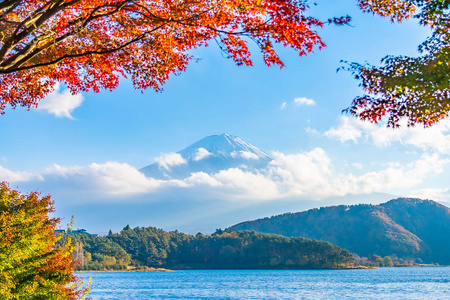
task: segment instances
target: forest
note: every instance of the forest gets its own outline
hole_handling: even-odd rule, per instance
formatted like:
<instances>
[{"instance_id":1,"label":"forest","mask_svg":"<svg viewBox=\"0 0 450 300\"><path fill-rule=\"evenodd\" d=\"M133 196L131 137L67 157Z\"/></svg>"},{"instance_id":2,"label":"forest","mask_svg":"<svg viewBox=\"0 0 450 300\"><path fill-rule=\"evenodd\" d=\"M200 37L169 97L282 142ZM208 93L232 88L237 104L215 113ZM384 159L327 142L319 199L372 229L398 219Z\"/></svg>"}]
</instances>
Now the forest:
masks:
<instances>
[{"instance_id":1,"label":"forest","mask_svg":"<svg viewBox=\"0 0 450 300\"><path fill-rule=\"evenodd\" d=\"M267 234L250 231L244 231L238 232L217 230L211 235L204 235L200 233L193 235L186 234L175 231L169 232L152 227L142 228L143 227L130 228L128 225L118 233L109 232L108 236L100 236L84 234L65 234L61 240L62 244L70 238L71 242L77 248L73 255L78 262L78 270L125 270L131 267L138 268L148 267L174 269L329 269L352 268L355 264L351 253L330 243L302 238L289 238L273 234Z\"/></svg>"},{"instance_id":2,"label":"forest","mask_svg":"<svg viewBox=\"0 0 450 300\"><path fill-rule=\"evenodd\" d=\"M449 265L450 259L450 209L432 200L423 200L411 198L398 198L379 205L364 204L349 206L345 205L326 207L295 213L288 213L267 218L244 222L231 226L229 230L254 230L260 232L279 234L290 237L298 236L326 241L344 248L359 256L369 258L374 255L389 256L393 259L402 263L406 260L410 262Z\"/></svg>"}]
</instances>

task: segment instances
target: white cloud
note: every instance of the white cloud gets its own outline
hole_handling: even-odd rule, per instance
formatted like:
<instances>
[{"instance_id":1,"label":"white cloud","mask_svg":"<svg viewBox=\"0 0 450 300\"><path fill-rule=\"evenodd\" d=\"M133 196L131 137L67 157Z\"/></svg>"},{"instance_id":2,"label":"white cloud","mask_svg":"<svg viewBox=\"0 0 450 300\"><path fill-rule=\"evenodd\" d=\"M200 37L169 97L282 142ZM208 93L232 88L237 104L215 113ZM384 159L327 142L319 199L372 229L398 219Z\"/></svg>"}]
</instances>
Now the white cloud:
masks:
<instances>
[{"instance_id":1,"label":"white cloud","mask_svg":"<svg viewBox=\"0 0 450 300\"><path fill-rule=\"evenodd\" d=\"M394 164L383 170L369 172L358 177L352 178L351 182L355 184L352 189L351 193L368 193L378 191L392 191L398 189L408 189L418 185L425 180L428 176L436 175L443 172L443 167L448 164L450 160L446 159L442 159L436 154L431 155L423 155L420 159L405 166L404 167Z\"/></svg>"},{"instance_id":2,"label":"white cloud","mask_svg":"<svg viewBox=\"0 0 450 300\"><path fill-rule=\"evenodd\" d=\"M449 207L450 201L450 188L426 188L422 189L416 190L411 193L411 196L423 199L428 199L440 201L445 202Z\"/></svg>"},{"instance_id":3,"label":"white cloud","mask_svg":"<svg viewBox=\"0 0 450 300\"><path fill-rule=\"evenodd\" d=\"M71 114L73 110L80 106L84 100L83 94L72 95L70 91L67 89L61 92L59 83L56 83L55 87L53 92L40 101L38 105L37 110L44 110L51 114L53 114L58 117L66 117L70 119L74 119Z\"/></svg>"},{"instance_id":4,"label":"white cloud","mask_svg":"<svg viewBox=\"0 0 450 300\"><path fill-rule=\"evenodd\" d=\"M317 130L310 127L307 127L304 129L306 133L310 136L317 136L322 134Z\"/></svg>"},{"instance_id":5,"label":"white cloud","mask_svg":"<svg viewBox=\"0 0 450 300\"><path fill-rule=\"evenodd\" d=\"M355 163L357 162L353 163L350 165L357 169L361 169L359 170L363 169L363 167L361 163Z\"/></svg>"},{"instance_id":6,"label":"white cloud","mask_svg":"<svg viewBox=\"0 0 450 300\"><path fill-rule=\"evenodd\" d=\"M259 156L256 154L252 152L248 151L233 151L231 154L232 157L234 158L239 157L243 158L247 160L259 160Z\"/></svg>"},{"instance_id":7,"label":"white cloud","mask_svg":"<svg viewBox=\"0 0 450 300\"><path fill-rule=\"evenodd\" d=\"M203 172L195 172L197 173L192 173L191 176L184 180L189 186L203 185L207 185L213 187L219 186L223 184L208 174Z\"/></svg>"},{"instance_id":8,"label":"white cloud","mask_svg":"<svg viewBox=\"0 0 450 300\"><path fill-rule=\"evenodd\" d=\"M304 97L298 97L300 98L295 98L292 103L293 103L298 106L303 105L310 106L314 106L316 104L314 100L313 99L309 99Z\"/></svg>"},{"instance_id":9,"label":"white cloud","mask_svg":"<svg viewBox=\"0 0 450 300\"><path fill-rule=\"evenodd\" d=\"M240 151L240 156L245 159L248 160L259 160L259 156L256 154L252 152L248 151Z\"/></svg>"},{"instance_id":10,"label":"white cloud","mask_svg":"<svg viewBox=\"0 0 450 300\"><path fill-rule=\"evenodd\" d=\"M342 117L338 119L336 127L332 127L324 133L325 136L332 139L336 139L343 143L349 141L357 142L361 138L362 134L362 130L360 124L356 123L357 121L348 117Z\"/></svg>"},{"instance_id":11,"label":"white cloud","mask_svg":"<svg viewBox=\"0 0 450 300\"><path fill-rule=\"evenodd\" d=\"M283 102L280 108L282 110L284 110L286 108L287 104L286 102Z\"/></svg>"},{"instance_id":12,"label":"white cloud","mask_svg":"<svg viewBox=\"0 0 450 300\"><path fill-rule=\"evenodd\" d=\"M382 124L378 125L361 121L352 117L341 116L337 121L337 124L324 133L326 137L339 140L343 143L349 141L356 142L360 140L373 144L379 147L385 147L395 143L413 146L422 150L427 150L436 151L440 153L445 154L450 152L450 119L445 119L429 128L424 128L419 125L412 127L407 127L405 123L401 128L389 128Z\"/></svg>"},{"instance_id":13,"label":"white cloud","mask_svg":"<svg viewBox=\"0 0 450 300\"><path fill-rule=\"evenodd\" d=\"M214 155L204 148L198 148L195 153L195 156L193 158L194 161L199 161L212 155Z\"/></svg>"},{"instance_id":14,"label":"white cloud","mask_svg":"<svg viewBox=\"0 0 450 300\"><path fill-rule=\"evenodd\" d=\"M42 180L42 177L38 174L34 174L29 172L17 171L12 171L8 169L7 169L0 165L0 183L1 181L14 182L24 182L34 180Z\"/></svg>"},{"instance_id":15,"label":"white cloud","mask_svg":"<svg viewBox=\"0 0 450 300\"><path fill-rule=\"evenodd\" d=\"M63 167L55 164L51 167L46 169L42 175L46 180L58 182L60 184L74 187L78 186L83 187L83 192L100 193L114 195L133 194L146 193L154 191L159 188L166 182L147 177L139 171L128 164L113 162L108 162L103 164L94 163L88 166L84 167L79 166Z\"/></svg>"},{"instance_id":16,"label":"white cloud","mask_svg":"<svg viewBox=\"0 0 450 300\"><path fill-rule=\"evenodd\" d=\"M439 123L429 128L425 128L417 126L409 129L405 128L401 132L401 136L403 143L407 144L412 145L423 150L431 149L443 154L450 152L450 119L445 119Z\"/></svg>"},{"instance_id":17,"label":"white cloud","mask_svg":"<svg viewBox=\"0 0 450 300\"><path fill-rule=\"evenodd\" d=\"M331 194L328 190L332 184L332 179L331 162L325 151L319 147L309 152L291 155L286 155L279 152L272 153L274 158L269 169L269 173L272 178L277 181L281 191L285 195L308 196L312 198L321 198L320 194Z\"/></svg>"},{"instance_id":18,"label":"white cloud","mask_svg":"<svg viewBox=\"0 0 450 300\"><path fill-rule=\"evenodd\" d=\"M278 184L269 177L266 177L264 174L245 171L238 168L230 168L230 169L221 171L213 176L217 181L221 182L222 187L220 191L222 192L225 199L233 200L233 198L241 199L242 198L251 198L260 200L273 199L279 197L280 193L278 189Z\"/></svg>"},{"instance_id":19,"label":"white cloud","mask_svg":"<svg viewBox=\"0 0 450 300\"><path fill-rule=\"evenodd\" d=\"M213 199L236 200L244 199L258 201L286 198L295 199L323 199L329 197L378 192L388 193L412 195L408 192L412 189L418 190L412 194L422 195L419 186L426 181L445 171L450 159L443 159L437 153L423 155L417 160L405 165L401 165L395 162L388 163L384 166L378 165L372 170L357 176L347 170L336 169L326 151L320 148L307 152L288 155L278 152L273 153L273 161L265 168L256 171L239 167L223 170L215 174L200 172L190 174L187 178L178 180L159 180L147 177L129 164L110 162L102 164L93 163L87 166L71 166L67 167L56 165L51 166L39 174L24 172L16 172L0 167L0 179L12 182L28 182L32 188L38 187L48 193L58 191L80 199L118 199L120 195L130 199L142 195L149 199L158 199L158 195L165 195L170 192L184 194L188 192L196 199ZM168 167L180 162L178 155L172 155L175 159L165 159L164 164ZM426 195L433 195L429 190ZM441 199L449 198L441 195ZM440 193L445 195L445 189ZM360 166L354 163L355 168Z\"/></svg>"},{"instance_id":20,"label":"white cloud","mask_svg":"<svg viewBox=\"0 0 450 300\"><path fill-rule=\"evenodd\" d=\"M161 154L161 156L155 159L158 164L160 168L161 167L167 170L169 170L174 166L186 164L188 162L178 153L169 153L167 154Z\"/></svg>"},{"instance_id":21,"label":"white cloud","mask_svg":"<svg viewBox=\"0 0 450 300\"><path fill-rule=\"evenodd\" d=\"M348 194L354 194L380 192L394 192L400 189L408 189L419 184L429 177L442 173L445 167L450 161L447 159L440 159L437 154L429 155L424 155L418 160L403 167L395 163L388 164L387 168L376 171L371 171L356 177L353 173L337 172L335 171L327 154L323 149L317 148L310 152L292 155L285 155L281 153L274 153L274 160L271 164L271 178L279 183L282 191L285 195L295 195L318 199L334 196L342 196Z\"/></svg>"}]
</instances>

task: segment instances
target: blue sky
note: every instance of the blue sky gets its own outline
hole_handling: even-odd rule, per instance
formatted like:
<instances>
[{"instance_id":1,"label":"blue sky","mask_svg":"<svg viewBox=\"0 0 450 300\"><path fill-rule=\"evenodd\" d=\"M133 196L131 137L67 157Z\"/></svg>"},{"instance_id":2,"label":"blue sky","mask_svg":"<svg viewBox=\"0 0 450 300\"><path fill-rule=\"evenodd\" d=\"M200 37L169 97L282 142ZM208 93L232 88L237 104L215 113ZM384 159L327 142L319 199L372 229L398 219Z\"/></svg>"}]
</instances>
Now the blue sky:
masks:
<instances>
[{"instance_id":1,"label":"blue sky","mask_svg":"<svg viewBox=\"0 0 450 300\"><path fill-rule=\"evenodd\" d=\"M349 14L353 17L352 26L327 26L319 32L327 45L325 49L301 58L291 49L276 48L286 68L266 67L254 45L253 67L239 67L223 57L215 45L192 52L199 61L190 63L187 71L170 79L161 93L136 91L128 80L123 79L118 90L72 96L62 86L36 110L8 109L0 119L0 180L6 180L23 191L36 190L52 195L57 209L56 215L67 218L74 213L78 225L97 232L120 229L128 223L133 226L153 226L190 231L213 231L215 226L226 227L245 218L253 218L298 209L320 206L337 197L339 203L367 202L374 195L383 195L386 200L393 195L429 198L448 203L450 197L447 183L450 142L450 123L445 121L430 129L415 128L395 130L363 123L341 113L361 91L350 73L336 72L341 60L376 63L386 54L417 55L417 47L429 33L414 20L392 25L389 20L360 13L352 1L323 1L311 9L311 14L321 18ZM192 185L188 188L170 185L162 190L153 187L152 183L140 177L137 170L152 163L163 154L178 151L207 135L230 133L277 157L279 165L292 174L300 174L291 167L297 164L309 165L312 175L305 178L292 176L290 184L277 182L274 192L268 190L265 197L237 189L223 190L218 195L213 188ZM272 178L247 176L244 181L270 187ZM249 205L255 213L242 213ZM312 189L300 189L308 185Z\"/></svg>"}]
</instances>

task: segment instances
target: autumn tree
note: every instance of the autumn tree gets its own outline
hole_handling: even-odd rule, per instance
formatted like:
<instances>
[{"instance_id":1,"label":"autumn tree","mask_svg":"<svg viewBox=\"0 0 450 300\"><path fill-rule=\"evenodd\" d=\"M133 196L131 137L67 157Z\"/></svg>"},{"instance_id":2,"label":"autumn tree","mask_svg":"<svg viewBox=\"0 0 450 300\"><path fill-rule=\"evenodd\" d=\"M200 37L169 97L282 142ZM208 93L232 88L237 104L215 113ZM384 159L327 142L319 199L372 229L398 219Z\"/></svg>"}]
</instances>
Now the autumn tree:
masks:
<instances>
[{"instance_id":1,"label":"autumn tree","mask_svg":"<svg viewBox=\"0 0 450 300\"><path fill-rule=\"evenodd\" d=\"M53 211L53 204L49 196L41 197L35 192L25 195L9 188L6 183L0 183L0 298L5 300L14 299L80 299L84 297L87 291L73 274L75 267L71 253L73 249L68 243L64 247L55 245L59 238L54 230L60 219L49 218L49 214Z\"/></svg>"},{"instance_id":2,"label":"autumn tree","mask_svg":"<svg viewBox=\"0 0 450 300\"><path fill-rule=\"evenodd\" d=\"M416 124L422 124L426 127L436 123L449 115L450 105L450 1L444 0L379 0L373 1L363 0L360 7L365 11L384 16L390 17L392 21L400 21L413 17L418 19L420 24L431 29L432 34L418 47L420 56L416 57L402 56L387 56L382 59L380 67L367 64L353 63L349 64L349 68L363 87L365 94L355 98L351 106L346 110L362 120L378 123L387 115L388 126L396 127L400 126L401 120L406 118L408 126Z\"/></svg>"},{"instance_id":3,"label":"autumn tree","mask_svg":"<svg viewBox=\"0 0 450 300\"><path fill-rule=\"evenodd\" d=\"M137 89L153 88L158 91L170 75L184 71L191 57L189 50L202 46L207 46L211 41L217 43L222 51L239 65L252 65L251 57L247 43L253 40L261 51L264 62L268 65L284 66L274 49L275 42L296 49L301 56L325 46L315 30L323 25L322 21L306 15L308 0L107 0L0 0L0 112L4 112L5 105L32 107L52 91L56 82L62 82L74 93L93 90L97 92L101 89L115 89L118 85L120 76L129 76ZM345 24L349 22L350 17L334 17L324 23Z\"/></svg>"},{"instance_id":4,"label":"autumn tree","mask_svg":"<svg viewBox=\"0 0 450 300\"><path fill-rule=\"evenodd\" d=\"M185 0L0 0L0 113L4 113L5 105L32 107L52 91L56 82L62 82L74 93L104 89L112 90L118 86L120 76L129 76L137 89L153 88L158 91L171 74L177 74L184 70L192 57L188 51L215 41L224 53L239 65L252 65L247 41L254 41L262 52L264 62L268 65L284 66L274 49L275 42L296 49L301 56L325 46L315 29L321 27L324 22L307 15L308 0L213 0L209 1ZM433 34L419 46L420 57L386 56L379 66L355 63L349 64L349 68L365 91L364 95L356 97L347 111L361 119L376 122L387 116L389 126L398 127L401 119L408 119L408 125L419 123L429 126L446 117L450 109L449 90L449 0L357 0L362 11L390 18L394 23L414 17L423 25L430 28ZM350 20L349 16L329 19L324 23L347 24Z\"/></svg>"}]
</instances>

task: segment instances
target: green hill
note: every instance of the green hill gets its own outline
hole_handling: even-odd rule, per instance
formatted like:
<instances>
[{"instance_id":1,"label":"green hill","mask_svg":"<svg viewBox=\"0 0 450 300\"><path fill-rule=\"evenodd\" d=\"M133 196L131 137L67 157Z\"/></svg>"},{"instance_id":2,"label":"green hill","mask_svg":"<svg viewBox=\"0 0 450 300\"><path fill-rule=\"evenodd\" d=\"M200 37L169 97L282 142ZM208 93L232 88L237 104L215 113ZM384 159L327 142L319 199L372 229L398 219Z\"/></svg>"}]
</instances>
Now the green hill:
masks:
<instances>
[{"instance_id":1,"label":"green hill","mask_svg":"<svg viewBox=\"0 0 450 300\"><path fill-rule=\"evenodd\" d=\"M121 232L102 237L82 234L64 236L63 240L70 236L72 243L78 248L74 255L80 263L80 268L89 270L108 269L125 269L128 265L175 269L331 269L352 267L354 262L352 255L348 251L326 242L301 238L288 238L280 235L268 234L246 231L235 232L218 230L213 235L190 235L177 232L167 232L153 227L143 228L138 227L131 229L128 225Z\"/></svg>"},{"instance_id":2,"label":"green hill","mask_svg":"<svg viewBox=\"0 0 450 300\"><path fill-rule=\"evenodd\" d=\"M368 257L373 255L390 256L406 259L422 260L423 262L450 265L450 209L431 200L400 198L378 205L362 205L324 207L297 213L288 213L267 218L244 222L231 226L228 230L253 230L265 233L272 233L290 237L302 237L327 241L361 256Z\"/></svg>"}]
</instances>

